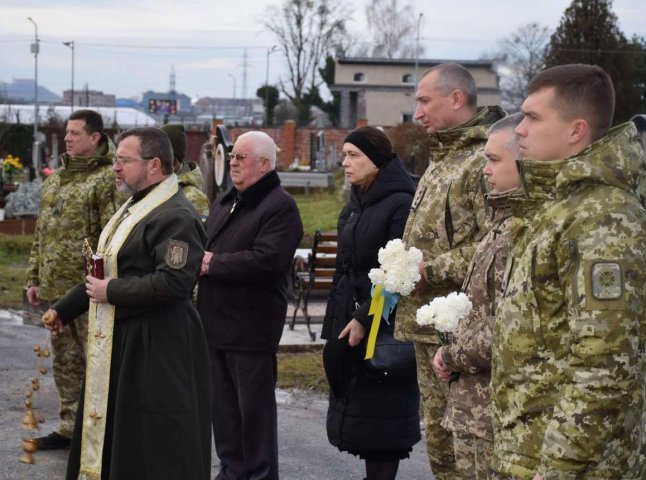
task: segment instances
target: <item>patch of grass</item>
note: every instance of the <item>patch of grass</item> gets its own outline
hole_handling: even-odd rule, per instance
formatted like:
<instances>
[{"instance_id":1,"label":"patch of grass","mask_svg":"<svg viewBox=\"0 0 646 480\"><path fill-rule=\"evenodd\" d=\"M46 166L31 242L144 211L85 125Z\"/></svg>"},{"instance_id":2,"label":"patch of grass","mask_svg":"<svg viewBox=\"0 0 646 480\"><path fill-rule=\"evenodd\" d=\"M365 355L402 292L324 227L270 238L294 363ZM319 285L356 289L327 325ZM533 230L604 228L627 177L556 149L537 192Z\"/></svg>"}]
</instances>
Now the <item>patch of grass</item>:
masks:
<instances>
[{"instance_id":1,"label":"patch of grass","mask_svg":"<svg viewBox=\"0 0 646 480\"><path fill-rule=\"evenodd\" d=\"M314 234L317 229L324 230L336 230L338 217L341 210L345 204L342 191L343 190L330 191L312 192L308 197L303 194L292 194L298 205L305 232L302 245L311 247Z\"/></svg>"},{"instance_id":2,"label":"patch of grass","mask_svg":"<svg viewBox=\"0 0 646 480\"><path fill-rule=\"evenodd\" d=\"M22 304L22 297L25 284L25 274L28 264L28 259L33 237L28 235L27 236L17 235L0 235L0 306L12 308L19 308Z\"/></svg>"},{"instance_id":3,"label":"patch of grass","mask_svg":"<svg viewBox=\"0 0 646 480\"><path fill-rule=\"evenodd\" d=\"M308 195L305 195L302 189L291 189L290 192L297 203L304 228L304 236L300 246L304 247L312 247L314 234L316 230L336 230L338 217L342 209L348 201L348 191L344 191L343 187L344 183L344 174L342 169L338 169L334 175L335 190L316 189L312 189Z\"/></svg>"},{"instance_id":4,"label":"patch of grass","mask_svg":"<svg viewBox=\"0 0 646 480\"><path fill-rule=\"evenodd\" d=\"M278 363L278 387L283 389L290 388L295 388L323 393L328 391L328 385L323 368L321 351L307 351L309 352L289 353L280 353L277 355Z\"/></svg>"},{"instance_id":5,"label":"patch of grass","mask_svg":"<svg viewBox=\"0 0 646 480\"><path fill-rule=\"evenodd\" d=\"M24 236L4 235L0 234L0 307L19 309L22 305L22 298L29 255L33 238L32 236ZM323 368L321 350L295 353L281 353L277 354L278 362L278 387L283 388L295 388L323 393L329 391ZM319 228L327 229L323 226Z\"/></svg>"},{"instance_id":6,"label":"patch of grass","mask_svg":"<svg viewBox=\"0 0 646 480\"><path fill-rule=\"evenodd\" d=\"M12 235L0 234L0 255L23 255L28 257L29 253L30 253L33 240L33 235Z\"/></svg>"}]
</instances>

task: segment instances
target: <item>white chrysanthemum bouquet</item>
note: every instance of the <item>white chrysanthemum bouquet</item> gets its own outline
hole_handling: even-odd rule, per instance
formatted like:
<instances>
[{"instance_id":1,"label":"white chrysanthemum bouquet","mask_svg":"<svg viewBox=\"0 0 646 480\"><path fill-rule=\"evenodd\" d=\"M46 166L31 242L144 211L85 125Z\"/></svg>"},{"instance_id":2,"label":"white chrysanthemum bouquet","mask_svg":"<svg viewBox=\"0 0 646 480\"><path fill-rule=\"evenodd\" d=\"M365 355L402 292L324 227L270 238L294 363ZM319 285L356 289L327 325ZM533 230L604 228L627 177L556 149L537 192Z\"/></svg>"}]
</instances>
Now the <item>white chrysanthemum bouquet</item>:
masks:
<instances>
[{"instance_id":1,"label":"white chrysanthemum bouquet","mask_svg":"<svg viewBox=\"0 0 646 480\"><path fill-rule=\"evenodd\" d=\"M414 288L416 283L420 279L419 268L419 263L423 260L422 252L414 246L407 250L405 245L401 239L389 240L385 247L379 249L378 258L381 267L376 269L371 269L368 276L374 285L382 285L384 290L394 293L406 296L410 294Z\"/></svg>"},{"instance_id":2,"label":"white chrysanthemum bouquet","mask_svg":"<svg viewBox=\"0 0 646 480\"><path fill-rule=\"evenodd\" d=\"M380 324L382 317L388 324L390 315L396 307L400 295L408 296L413 290L416 283L420 278L419 265L423 258L422 252L418 249L413 247L407 249L402 239L395 239L388 242L385 247L379 249L378 258L381 268L371 269L368 275L373 285L371 293L372 298L368 314L374 316L368 337L365 360L373 357Z\"/></svg>"},{"instance_id":3,"label":"white chrysanthemum bouquet","mask_svg":"<svg viewBox=\"0 0 646 480\"><path fill-rule=\"evenodd\" d=\"M453 292L445 297L438 297L433 299L430 303L419 308L416 315L416 322L420 325L433 325L441 340L445 344L449 344L449 334L455 332L461 319L465 318L470 312L472 308L472 303L466 294Z\"/></svg>"}]
</instances>

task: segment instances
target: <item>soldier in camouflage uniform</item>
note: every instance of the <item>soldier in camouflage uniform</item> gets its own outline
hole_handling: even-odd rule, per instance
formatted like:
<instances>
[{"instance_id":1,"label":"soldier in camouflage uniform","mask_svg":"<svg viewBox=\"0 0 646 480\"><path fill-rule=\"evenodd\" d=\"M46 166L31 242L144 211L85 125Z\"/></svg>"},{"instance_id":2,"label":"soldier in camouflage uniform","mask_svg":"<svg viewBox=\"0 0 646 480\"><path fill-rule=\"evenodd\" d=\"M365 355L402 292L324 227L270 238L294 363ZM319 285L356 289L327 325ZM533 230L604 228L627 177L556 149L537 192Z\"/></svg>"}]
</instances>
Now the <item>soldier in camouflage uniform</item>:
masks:
<instances>
[{"instance_id":1,"label":"soldier in camouflage uniform","mask_svg":"<svg viewBox=\"0 0 646 480\"><path fill-rule=\"evenodd\" d=\"M513 131L523 118L519 113L500 119L489 130L487 143L484 150L487 161L483 171L492 192L486 196L486 203L491 210L492 228L477 247L462 288L472 301L473 307L469 315L460 322L450 345L440 347L435 355L433 366L438 376L445 381L450 381L452 373L459 375L450 387L447 408L441 425L453 433L456 467L462 478L480 480L491 478L490 463L493 446L493 433L489 384L491 377L491 341L493 325L509 248L511 232L511 209L508 199L520 188L520 179L516 164L518 153L517 138Z\"/></svg>"},{"instance_id":2,"label":"soldier in camouflage uniform","mask_svg":"<svg viewBox=\"0 0 646 480\"><path fill-rule=\"evenodd\" d=\"M512 261L508 262L493 340L492 395L494 422L494 452L492 465L502 478L557 480L568 479L607 480L646 479L646 456L644 404L646 371L644 357L646 338L646 213L644 203L646 165L633 123L610 128L614 107L614 90L609 76L596 65L565 65L544 70L529 83L529 94L522 107L525 118L517 128L522 161L518 161L524 196L512 200Z\"/></svg>"},{"instance_id":3,"label":"soldier in camouflage uniform","mask_svg":"<svg viewBox=\"0 0 646 480\"><path fill-rule=\"evenodd\" d=\"M103 121L99 114L90 110L78 110L69 117L65 134L66 152L61 158L63 166L48 177L42 184L39 213L27 271L28 301L37 307L42 300L52 304L61 297L73 286L84 280L82 253L84 238L95 249L102 229L119 206L120 198L116 190L115 178L111 168L115 145L103 133ZM51 339L53 351L53 373L60 400L60 425L52 434L38 439L40 449L68 448L74 427L77 404L81 393L85 369L84 349L87 332L87 317L83 316L70 323L61 334Z\"/></svg>"},{"instance_id":4,"label":"soldier in camouflage uniform","mask_svg":"<svg viewBox=\"0 0 646 480\"><path fill-rule=\"evenodd\" d=\"M183 125L175 124L167 124L160 128L167 134L171 141L174 157L174 169L175 173L178 177L180 187L189 201L193 206L201 217L203 222L207 220L210 208L210 203L207 196L203 191L203 178L198 163L185 161L187 149L187 137Z\"/></svg>"},{"instance_id":5,"label":"soldier in camouflage uniform","mask_svg":"<svg viewBox=\"0 0 646 480\"><path fill-rule=\"evenodd\" d=\"M419 182L403 237L407 246L414 246L423 251L422 280L416 292L399 300L395 333L398 338L415 341L420 392L422 400L427 448L434 475L439 480L456 478L452 435L440 425L446 408L447 385L437 378L431 366L436 350L441 343L431 326L419 326L415 321L417 309L437 297L459 289L463 283L475 246L487 232L487 220L481 188L482 174L485 158L482 152L488 126L505 114L497 107L487 107L477 110L477 92L474 80L465 68L456 64L441 64L425 73L418 84L416 118L420 120L433 141L429 166Z\"/></svg>"}]
</instances>

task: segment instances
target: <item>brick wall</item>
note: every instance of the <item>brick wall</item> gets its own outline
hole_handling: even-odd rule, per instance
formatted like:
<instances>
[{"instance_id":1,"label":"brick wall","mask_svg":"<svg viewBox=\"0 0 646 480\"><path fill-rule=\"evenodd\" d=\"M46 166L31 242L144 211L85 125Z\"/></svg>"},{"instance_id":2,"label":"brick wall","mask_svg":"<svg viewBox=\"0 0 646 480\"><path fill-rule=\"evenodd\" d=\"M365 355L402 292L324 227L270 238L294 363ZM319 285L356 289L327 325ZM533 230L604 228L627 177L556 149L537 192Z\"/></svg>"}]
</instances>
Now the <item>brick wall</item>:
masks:
<instances>
[{"instance_id":1,"label":"brick wall","mask_svg":"<svg viewBox=\"0 0 646 480\"><path fill-rule=\"evenodd\" d=\"M187 153L186 160L195 162L199 164L199 156L201 152L202 145L209 140L209 135L207 132L199 131L191 131L186 131L187 137Z\"/></svg>"},{"instance_id":2,"label":"brick wall","mask_svg":"<svg viewBox=\"0 0 646 480\"><path fill-rule=\"evenodd\" d=\"M311 145L312 135L318 135L322 130L326 149L333 144L339 161L344 138L348 135L351 130L338 128L329 128L321 129L315 128L297 127L293 121L287 121L284 127L276 128L240 127L232 127L227 130L233 142L240 135L251 130L265 131L275 142L280 149L277 159L277 167L282 168L288 168L297 157L300 165L310 165ZM199 130L187 130L187 161L199 162L199 158L203 144L209 140L210 134ZM64 152L64 129L41 127L50 143L52 134L57 134L59 138L59 150ZM115 132L110 129L106 129L107 135L114 137ZM365 120L359 120L357 126L365 125Z\"/></svg>"},{"instance_id":3,"label":"brick wall","mask_svg":"<svg viewBox=\"0 0 646 480\"><path fill-rule=\"evenodd\" d=\"M258 130L266 132L275 142L280 150L277 159L277 167L288 168L297 157L300 165L310 165L311 139L312 135L318 135L322 130L324 138L324 142L326 146L334 145L339 160L343 140L351 130L330 128L322 129L312 128L296 127L294 122L287 121L283 128L268 128L234 127L227 129L233 142L240 135L251 130Z\"/></svg>"}]
</instances>

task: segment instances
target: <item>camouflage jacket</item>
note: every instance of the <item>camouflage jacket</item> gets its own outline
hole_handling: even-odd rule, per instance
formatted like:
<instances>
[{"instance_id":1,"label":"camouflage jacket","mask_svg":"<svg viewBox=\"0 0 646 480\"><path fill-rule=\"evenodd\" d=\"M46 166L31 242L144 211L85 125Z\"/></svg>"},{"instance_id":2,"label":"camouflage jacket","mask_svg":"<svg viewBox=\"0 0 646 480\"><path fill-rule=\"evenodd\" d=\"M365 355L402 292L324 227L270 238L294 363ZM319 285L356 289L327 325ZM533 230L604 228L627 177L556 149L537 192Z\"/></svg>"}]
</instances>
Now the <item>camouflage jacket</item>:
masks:
<instances>
[{"instance_id":1,"label":"camouflage jacket","mask_svg":"<svg viewBox=\"0 0 646 480\"><path fill-rule=\"evenodd\" d=\"M646 479L646 456L644 403L646 371L644 357L646 338L646 213L636 192L644 190L646 178L643 154L633 123L618 126L577 156L557 161L518 161L525 196L521 200L512 199L512 258L507 264L492 345L492 404L494 419L494 467L497 472L529 480L538 471L545 480L578 479Z\"/></svg>"},{"instance_id":2,"label":"camouflage jacket","mask_svg":"<svg viewBox=\"0 0 646 480\"><path fill-rule=\"evenodd\" d=\"M469 297L473 304L472 312L458 324L452 345L440 347L443 361L451 371L460 373L458 380L451 384L446 412L442 424L447 430L468 433L493 442L490 391L489 387L491 376L491 341L494 317L496 312L496 303L500 296L502 280L509 251L509 244L511 233L511 209L508 202L512 191L499 194L490 194L487 198L487 203L492 209L492 228L476 248L462 289Z\"/></svg>"},{"instance_id":3,"label":"camouflage jacket","mask_svg":"<svg viewBox=\"0 0 646 480\"><path fill-rule=\"evenodd\" d=\"M505 115L499 107L484 107L468 123L452 129L438 132L431 137L433 143L429 166L420 180L411 208L402 241L409 247L414 246L423 251L425 264L425 277L430 286L421 292L399 299L396 326L396 338L439 344L439 340L435 334L432 326L419 326L415 320L417 309L438 296L443 296L460 288L464 280L475 247L488 231L487 215L482 194L482 170L486 161L483 151L488 126Z\"/></svg>"},{"instance_id":4,"label":"camouflage jacket","mask_svg":"<svg viewBox=\"0 0 646 480\"><path fill-rule=\"evenodd\" d=\"M33 241L26 278L27 286L40 286L40 298L47 300L56 300L84 279L82 252L83 241L86 237L92 248L95 249L102 229L118 208L122 199L116 190L115 177L111 167L114 153L114 144L105 136L95 154L89 157L61 155L63 166L52 174L43 182L38 218Z\"/></svg>"},{"instance_id":5,"label":"camouflage jacket","mask_svg":"<svg viewBox=\"0 0 646 480\"><path fill-rule=\"evenodd\" d=\"M210 208L210 203L208 197L202 190L203 184L203 179L201 171L198 165L194 162L184 162L178 174L178 179L180 187L191 204L205 223L208 216Z\"/></svg>"}]
</instances>

